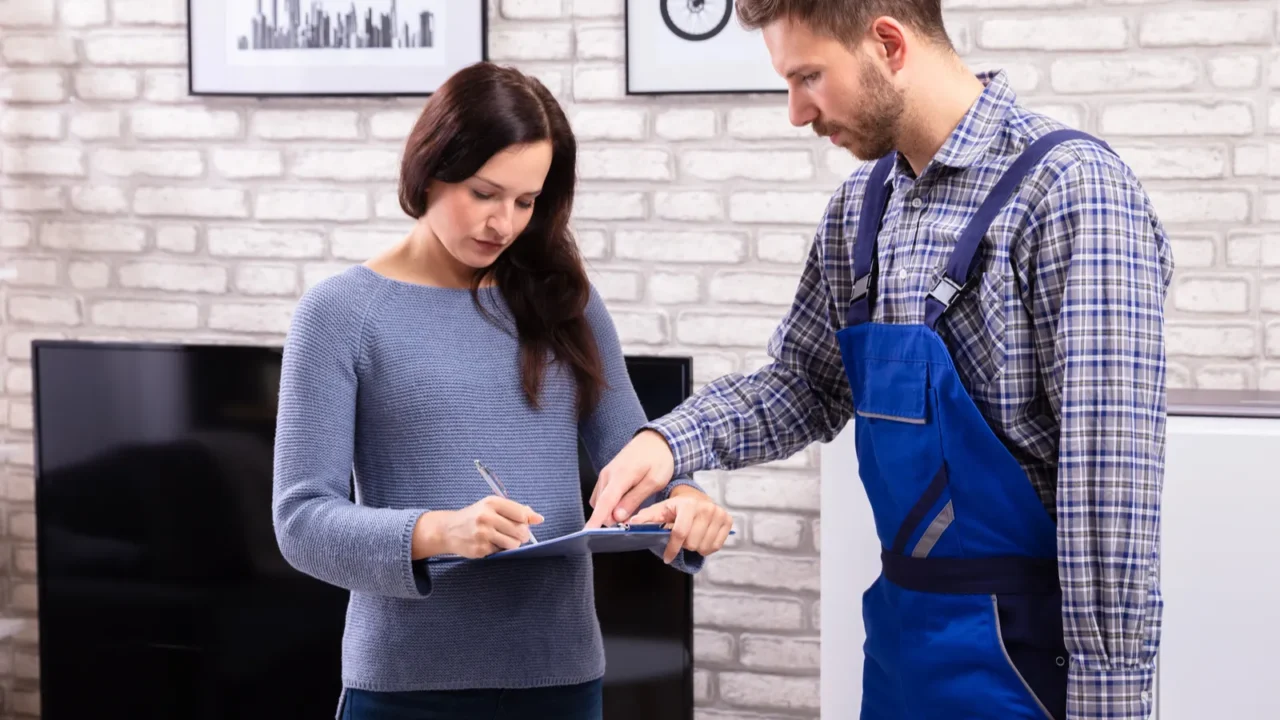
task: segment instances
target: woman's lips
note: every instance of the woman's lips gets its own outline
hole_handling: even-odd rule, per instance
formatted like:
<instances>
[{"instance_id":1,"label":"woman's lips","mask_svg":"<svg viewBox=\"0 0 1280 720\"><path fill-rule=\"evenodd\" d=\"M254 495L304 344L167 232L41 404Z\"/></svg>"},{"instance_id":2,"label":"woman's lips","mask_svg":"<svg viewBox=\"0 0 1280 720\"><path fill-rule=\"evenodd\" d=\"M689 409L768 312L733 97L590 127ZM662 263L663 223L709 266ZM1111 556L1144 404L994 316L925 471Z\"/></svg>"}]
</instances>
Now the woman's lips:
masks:
<instances>
[{"instance_id":1,"label":"woman's lips","mask_svg":"<svg viewBox=\"0 0 1280 720\"><path fill-rule=\"evenodd\" d=\"M500 241L488 241L477 238L472 238L476 248L475 251L479 257L485 258L484 262L488 263L493 261L504 251L506 244Z\"/></svg>"}]
</instances>

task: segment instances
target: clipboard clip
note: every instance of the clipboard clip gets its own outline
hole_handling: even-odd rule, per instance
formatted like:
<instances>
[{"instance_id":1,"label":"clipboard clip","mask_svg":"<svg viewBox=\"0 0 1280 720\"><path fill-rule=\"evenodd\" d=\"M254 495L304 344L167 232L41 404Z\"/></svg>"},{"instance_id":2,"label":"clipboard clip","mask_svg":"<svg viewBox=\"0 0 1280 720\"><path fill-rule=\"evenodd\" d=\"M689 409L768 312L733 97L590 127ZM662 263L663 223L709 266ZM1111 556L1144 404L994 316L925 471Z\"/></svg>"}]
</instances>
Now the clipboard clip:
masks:
<instances>
[{"instance_id":1,"label":"clipboard clip","mask_svg":"<svg viewBox=\"0 0 1280 720\"><path fill-rule=\"evenodd\" d=\"M666 529L662 524L656 523L645 523L635 524L628 522L621 522L611 528L622 532L639 531L651 532Z\"/></svg>"}]
</instances>

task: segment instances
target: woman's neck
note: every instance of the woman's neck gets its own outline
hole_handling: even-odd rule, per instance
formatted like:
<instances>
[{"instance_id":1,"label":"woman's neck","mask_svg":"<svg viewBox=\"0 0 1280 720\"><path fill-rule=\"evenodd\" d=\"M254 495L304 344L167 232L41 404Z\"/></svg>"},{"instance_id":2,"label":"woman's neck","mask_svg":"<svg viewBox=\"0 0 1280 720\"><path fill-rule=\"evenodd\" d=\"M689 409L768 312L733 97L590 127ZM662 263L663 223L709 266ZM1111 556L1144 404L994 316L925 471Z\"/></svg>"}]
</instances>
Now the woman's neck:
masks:
<instances>
[{"instance_id":1,"label":"woman's neck","mask_svg":"<svg viewBox=\"0 0 1280 720\"><path fill-rule=\"evenodd\" d=\"M464 265L451 255L436 235L423 223L418 223L410 233L405 244L404 255L407 264L417 272L428 278L432 284L453 288L469 288L475 272L473 268Z\"/></svg>"},{"instance_id":2,"label":"woman's neck","mask_svg":"<svg viewBox=\"0 0 1280 720\"><path fill-rule=\"evenodd\" d=\"M457 261L447 250L433 232L423 224L417 224L399 244L365 263L372 269L391 278L407 282L430 286L454 289L465 289L470 287L475 270Z\"/></svg>"}]
</instances>

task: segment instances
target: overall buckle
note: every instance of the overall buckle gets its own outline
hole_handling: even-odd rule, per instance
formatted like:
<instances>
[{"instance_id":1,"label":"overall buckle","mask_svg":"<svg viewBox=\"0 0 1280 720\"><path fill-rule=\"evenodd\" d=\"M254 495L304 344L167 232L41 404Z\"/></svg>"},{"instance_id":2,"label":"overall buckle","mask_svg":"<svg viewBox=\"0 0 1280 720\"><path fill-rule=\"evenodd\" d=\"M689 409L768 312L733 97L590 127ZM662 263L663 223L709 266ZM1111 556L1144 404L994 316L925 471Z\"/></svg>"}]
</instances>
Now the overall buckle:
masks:
<instances>
[{"instance_id":1,"label":"overall buckle","mask_svg":"<svg viewBox=\"0 0 1280 720\"><path fill-rule=\"evenodd\" d=\"M851 301L856 301L868 295L871 275L867 274L855 280L853 287Z\"/></svg>"},{"instance_id":2,"label":"overall buckle","mask_svg":"<svg viewBox=\"0 0 1280 720\"><path fill-rule=\"evenodd\" d=\"M968 283L958 284L944 273L929 294L929 296L934 298L942 304L945 308L949 308L954 301L965 288Z\"/></svg>"}]
</instances>

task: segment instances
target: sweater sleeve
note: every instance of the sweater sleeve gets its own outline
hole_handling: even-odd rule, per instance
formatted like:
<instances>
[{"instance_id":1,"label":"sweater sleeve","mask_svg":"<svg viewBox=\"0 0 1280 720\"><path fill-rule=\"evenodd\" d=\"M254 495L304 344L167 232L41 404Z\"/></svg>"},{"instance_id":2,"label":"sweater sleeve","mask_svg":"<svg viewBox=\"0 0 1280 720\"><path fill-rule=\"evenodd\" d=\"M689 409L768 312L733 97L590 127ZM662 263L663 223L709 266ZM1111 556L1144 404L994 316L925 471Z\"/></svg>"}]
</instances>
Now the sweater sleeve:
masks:
<instances>
[{"instance_id":1,"label":"sweater sleeve","mask_svg":"<svg viewBox=\"0 0 1280 720\"><path fill-rule=\"evenodd\" d=\"M647 418L629 377L616 328L598 291L593 287L586 311L587 319L592 329L601 359L606 384L596 409L579 424L583 441L597 473L614 458L644 425ZM672 564L677 570L696 574L701 568L705 559L701 554L683 549ZM675 477L663 490L641 503L642 508L667 498L673 488L679 485L689 485L701 491L702 489L689 475ZM655 554L661 556L661 550L654 550Z\"/></svg>"},{"instance_id":2,"label":"sweater sleeve","mask_svg":"<svg viewBox=\"0 0 1280 720\"><path fill-rule=\"evenodd\" d=\"M426 563L411 561L412 530L425 509L370 508L352 502L350 490L354 454L361 329L376 292L346 275L328 279L309 290L297 304L283 351L274 453L273 518L276 537L284 558L296 569L325 582L356 592L419 599L431 593Z\"/></svg>"}]
</instances>

